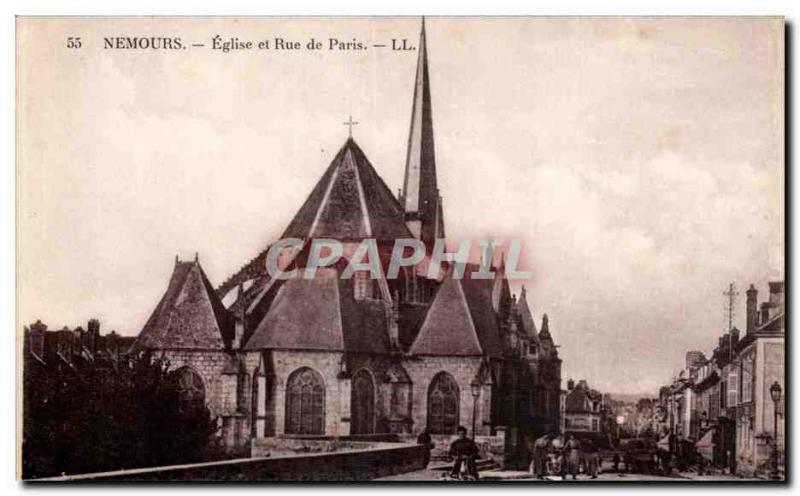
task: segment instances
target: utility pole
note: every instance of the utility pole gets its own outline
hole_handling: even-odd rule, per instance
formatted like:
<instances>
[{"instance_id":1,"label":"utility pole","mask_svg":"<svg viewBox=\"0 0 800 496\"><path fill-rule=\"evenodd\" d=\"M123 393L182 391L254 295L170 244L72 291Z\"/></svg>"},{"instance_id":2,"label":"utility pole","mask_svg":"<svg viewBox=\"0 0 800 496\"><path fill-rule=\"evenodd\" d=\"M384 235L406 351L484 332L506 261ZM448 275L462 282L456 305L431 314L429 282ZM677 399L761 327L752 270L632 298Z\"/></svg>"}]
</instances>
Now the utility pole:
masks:
<instances>
[{"instance_id":1,"label":"utility pole","mask_svg":"<svg viewBox=\"0 0 800 496\"><path fill-rule=\"evenodd\" d=\"M728 332L733 328L733 322L735 311L735 298L739 294L735 289L734 283L732 281L729 286L727 291L722 294L728 298L726 309L726 313L728 321Z\"/></svg>"}]
</instances>

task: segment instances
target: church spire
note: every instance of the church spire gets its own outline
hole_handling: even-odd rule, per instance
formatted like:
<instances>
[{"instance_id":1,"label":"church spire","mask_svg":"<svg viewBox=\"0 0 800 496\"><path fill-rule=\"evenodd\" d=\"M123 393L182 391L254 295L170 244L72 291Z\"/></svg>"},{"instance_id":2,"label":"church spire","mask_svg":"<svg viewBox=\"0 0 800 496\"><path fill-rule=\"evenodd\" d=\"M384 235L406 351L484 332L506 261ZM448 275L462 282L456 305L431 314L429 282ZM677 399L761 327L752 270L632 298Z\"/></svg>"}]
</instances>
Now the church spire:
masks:
<instances>
[{"instance_id":1,"label":"church spire","mask_svg":"<svg viewBox=\"0 0 800 496\"><path fill-rule=\"evenodd\" d=\"M418 51L418 59L408 144L402 202L408 227L415 237L422 240L430 251L437 236L444 237L444 224L436 178L431 102L426 42L425 23L423 18Z\"/></svg>"}]
</instances>

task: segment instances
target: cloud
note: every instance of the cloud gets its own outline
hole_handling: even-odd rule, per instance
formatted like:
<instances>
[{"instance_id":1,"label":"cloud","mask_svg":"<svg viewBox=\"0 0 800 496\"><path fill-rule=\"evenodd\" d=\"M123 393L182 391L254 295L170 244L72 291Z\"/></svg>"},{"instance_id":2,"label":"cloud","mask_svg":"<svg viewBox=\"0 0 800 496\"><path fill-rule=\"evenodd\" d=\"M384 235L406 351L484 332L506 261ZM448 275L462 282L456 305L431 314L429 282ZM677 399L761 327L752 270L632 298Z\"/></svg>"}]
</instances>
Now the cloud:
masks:
<instances>
[{"instance_id":1,"label":"cloud","mask_svg":"<svg viewBox=\"0 0 800 496\"><path fill-rule=\"evenodd\" d=\"M740 286L784 277L782 23L773 19L438 19L428 24L437 165L448 234L454 238L521 238L525 267L535 274L526 285L537 319L546 311L564 363L564 377L586 378L600 390L652 393L682 361L686 349L711 349L724 325L722 290L733 280ZM52 326L75 325L93 317L126 334L136 334L165 289L175 254L188 259L197 250L212 282L219 283L281 234L347 136L342 123L351 113L360 123L354 134L373 164L393 191L402 183L416 53L369 52L357 54L187 54L86 51L78 58L63 58L45 42L75 30L100 36L105 29L171 32L202 42L211 30L254 40L271 34L302 39L322 34L378 40L416 36L417 19L385 20L198 20L176 24L169 19L106 20L38 21L21 33L29 53L20 66L19 229L19 318L22 324L41 318Z\"/></svg>"}]
</instances>

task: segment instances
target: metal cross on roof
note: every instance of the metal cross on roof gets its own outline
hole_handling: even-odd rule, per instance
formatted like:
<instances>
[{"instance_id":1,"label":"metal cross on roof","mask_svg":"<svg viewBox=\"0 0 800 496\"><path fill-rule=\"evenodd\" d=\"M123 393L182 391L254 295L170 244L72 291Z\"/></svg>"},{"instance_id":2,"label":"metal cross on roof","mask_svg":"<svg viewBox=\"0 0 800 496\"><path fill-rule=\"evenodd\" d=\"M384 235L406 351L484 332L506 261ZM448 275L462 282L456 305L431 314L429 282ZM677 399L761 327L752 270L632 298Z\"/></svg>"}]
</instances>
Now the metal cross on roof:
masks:
<instances>
[{"instance_id":1,"label":"metal cross on roof","mask_svg":"<svg viewBox=\"0 0 800 496\"><path fill-rule=\"evenodd\" d=\"M352 120L352 115L350 115L348 121L344 122L343 125L347 125L349 129L349 137L352 138L352 129L354 125L358 125L360 123Z\"/></svg>"}]
</instances>

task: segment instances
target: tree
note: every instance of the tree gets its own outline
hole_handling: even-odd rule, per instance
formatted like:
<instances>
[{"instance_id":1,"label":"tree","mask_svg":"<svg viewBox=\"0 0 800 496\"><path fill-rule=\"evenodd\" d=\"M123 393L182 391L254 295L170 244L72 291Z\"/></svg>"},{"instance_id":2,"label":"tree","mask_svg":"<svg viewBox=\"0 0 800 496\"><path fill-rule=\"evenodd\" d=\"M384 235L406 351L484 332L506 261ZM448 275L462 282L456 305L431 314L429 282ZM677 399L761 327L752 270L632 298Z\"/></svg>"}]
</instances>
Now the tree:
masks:
<instances>
[{"instance_id":1,"label":"tree","mask_svg":"<svg viewBox=\"0 0 800 496\"><path fill-rule=\"evenodd\" d=\"M59 475L104 471L200 461L216 454L209 452L208 447L217 427L202 401L188 404L182 401L176 387L176 371L169 371L169 362L146 354L113 359L101 355L75 364L54 366L25 372L25 399L23 437L23 477L28 479Z\"/></svg>"}]
</instances>

